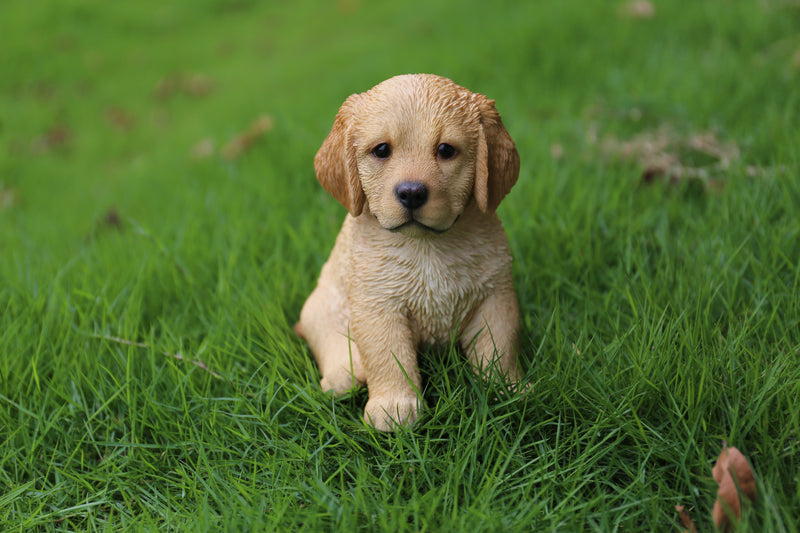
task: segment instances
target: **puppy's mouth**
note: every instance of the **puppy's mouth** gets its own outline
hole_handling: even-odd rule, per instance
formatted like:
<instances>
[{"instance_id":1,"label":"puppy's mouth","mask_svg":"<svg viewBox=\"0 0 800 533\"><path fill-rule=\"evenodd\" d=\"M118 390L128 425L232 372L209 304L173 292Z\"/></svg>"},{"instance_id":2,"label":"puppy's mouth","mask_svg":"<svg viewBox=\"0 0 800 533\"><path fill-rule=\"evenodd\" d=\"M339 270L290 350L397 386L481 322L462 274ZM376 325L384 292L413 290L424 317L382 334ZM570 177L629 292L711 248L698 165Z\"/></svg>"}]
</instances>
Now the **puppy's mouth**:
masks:
<instances>
[{"instance_id":1,"label":"puppy's mouth","mask_svg":"<svg viewBox=\"0 0 800 533\"><path fill-rule=\"evenodd\" d=\"M458 221L461 215L459 214L449 226L442 229L429 226L412 217L405 222L396 226L384 228L394 233L401 232L407 229L420 229L435 234L443 234L452 228Z\"/></svg>"}]
</instances>

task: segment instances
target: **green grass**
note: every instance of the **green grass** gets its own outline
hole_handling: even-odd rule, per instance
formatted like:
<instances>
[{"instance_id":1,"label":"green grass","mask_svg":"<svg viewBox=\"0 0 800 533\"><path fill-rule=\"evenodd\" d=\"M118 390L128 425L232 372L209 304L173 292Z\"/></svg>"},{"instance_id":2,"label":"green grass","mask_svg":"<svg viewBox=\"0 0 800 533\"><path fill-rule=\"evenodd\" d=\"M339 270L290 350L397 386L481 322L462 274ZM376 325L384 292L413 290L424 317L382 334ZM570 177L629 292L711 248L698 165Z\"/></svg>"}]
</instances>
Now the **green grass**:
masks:
<instances>
[{"instance_id":1,"label":"green grass","mask_svg":"<svg viewBox=\"0 0 800 533\"><path fill-rule=\"evenodd\" d=\"M654 18L630 18L619 2L409 2L377 6L357 1L262 4L243 0L160 3L32 2L12 0L0 6L0 436L0 523L4 531L243 531L247 530L540 531L680 530L675 504L685 505L701 531L713 531L710 514L717 490L710 471L724 440L747 454L757 476L758 500L743 516L742 531L800 530L800 276L800 8L796 1L657 2ZM403 72L435 72L495 99L522 156L521 180L500 208L514 253L516 283L523 315L523 367L534 392L518 396L481 383L451 348L421 357L428 410L412 429L385 436L361 423L365 391L334 402L319 390L314 358L290 330L334 241L344 210L315 182L312 159L345 96ZM275 126L237 159L221 157L224 145L265 113ZM659 133L665 138L656 155L675 154L673 169L649 182L641 178L652 162L645 140ZM691 144L699 133L711 141Z\"/></svg>"}]
</instances>

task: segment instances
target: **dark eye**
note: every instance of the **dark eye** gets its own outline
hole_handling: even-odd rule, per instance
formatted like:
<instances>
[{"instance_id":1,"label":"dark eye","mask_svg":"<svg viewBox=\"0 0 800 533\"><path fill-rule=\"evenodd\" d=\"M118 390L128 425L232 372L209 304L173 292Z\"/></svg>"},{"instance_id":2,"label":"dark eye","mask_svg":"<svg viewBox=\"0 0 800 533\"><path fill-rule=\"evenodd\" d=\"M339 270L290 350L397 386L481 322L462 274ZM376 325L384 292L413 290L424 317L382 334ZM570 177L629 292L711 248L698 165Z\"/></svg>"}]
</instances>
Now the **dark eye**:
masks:
<instances>
[{"instance_id":1,"label":"dark eye","mask_svg":"<svg viewBox=\"0 0 800 533\"><path fill-rule=\"evenodd\" d=\"M451 144L443 143L438 146L437 150L438 156L442 159L447 160L453 158L457 152L455 148Z\"/></svg>"},{"instance_id":2,"label":"dark eye","mask_svg":"<svg viewBox=\"0 0 800 533\"><path fill-rule=\"evenodd\" d=\"M385 143L380 143L372 149L371 154L375 157L379 159L384 159L388 158L391 154L391 148L389 144Z\"/></svg>"}]
</instances>

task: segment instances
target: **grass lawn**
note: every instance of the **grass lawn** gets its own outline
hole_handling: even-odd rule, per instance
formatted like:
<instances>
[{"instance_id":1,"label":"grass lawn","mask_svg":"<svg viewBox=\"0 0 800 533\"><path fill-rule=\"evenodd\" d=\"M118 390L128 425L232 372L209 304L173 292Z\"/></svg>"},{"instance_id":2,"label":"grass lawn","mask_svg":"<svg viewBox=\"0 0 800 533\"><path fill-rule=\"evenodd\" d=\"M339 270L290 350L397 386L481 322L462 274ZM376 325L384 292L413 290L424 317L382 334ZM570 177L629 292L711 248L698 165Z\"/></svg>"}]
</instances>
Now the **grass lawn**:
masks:
<instances>
[{"instance_id":1,"label":"grass lawn","mask_svg":"<svg viewBox=\"0 0 800 533\"><path fill-rule=\"evenodd\" d=\"M795 0L485 2L414 0L398 3L221 0L118 2L5 0L0 7L0 450L0 528L4 531L354 531L680 531L675 505L684 505L701 531L713 531L711 511L718 490L710 470L725 441L747 455L755 473L759 499L743 515L741 531L798 531L800 524L800 6ZM414 427L388 436L363 425L364 390L335 402L318 388L319 375L308 349L290 330L337 235L345 211L315 181L312 160L345 96L405 72L435 72L494 99L522 157L521 179L500 208L515 258L515 280L522 311L522 366L534 392L517 396L480 383L452 348L421 355L427 411Z\"/></svg>"}]
</instances>

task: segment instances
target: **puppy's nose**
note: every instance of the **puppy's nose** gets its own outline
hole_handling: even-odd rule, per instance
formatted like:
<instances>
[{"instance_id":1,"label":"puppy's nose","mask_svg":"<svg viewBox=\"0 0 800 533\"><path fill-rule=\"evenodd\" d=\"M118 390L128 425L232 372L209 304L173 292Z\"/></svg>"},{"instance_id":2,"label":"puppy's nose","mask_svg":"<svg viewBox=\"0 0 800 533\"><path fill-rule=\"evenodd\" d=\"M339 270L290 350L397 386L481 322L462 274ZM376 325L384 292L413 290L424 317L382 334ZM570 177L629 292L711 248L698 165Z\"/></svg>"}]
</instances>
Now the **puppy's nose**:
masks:
<instances>
[{"instance_id":1,"label":"puppy's nose","mask_svg":"<svg viewBox=\"0 0 800 533\"><path fill-rule=\"evenodd\" d=\"M420 207L425 204L428 198L428 189L424 184L416 182L412 182L402 182L395 187L395 194L399 202L407 209L412 210Z\"/></svg>"}]
</instances>

